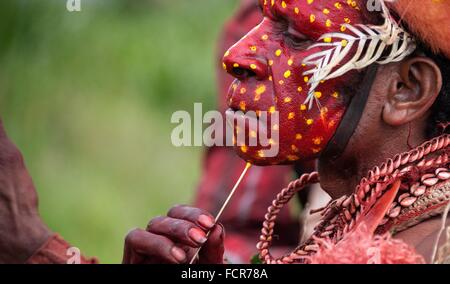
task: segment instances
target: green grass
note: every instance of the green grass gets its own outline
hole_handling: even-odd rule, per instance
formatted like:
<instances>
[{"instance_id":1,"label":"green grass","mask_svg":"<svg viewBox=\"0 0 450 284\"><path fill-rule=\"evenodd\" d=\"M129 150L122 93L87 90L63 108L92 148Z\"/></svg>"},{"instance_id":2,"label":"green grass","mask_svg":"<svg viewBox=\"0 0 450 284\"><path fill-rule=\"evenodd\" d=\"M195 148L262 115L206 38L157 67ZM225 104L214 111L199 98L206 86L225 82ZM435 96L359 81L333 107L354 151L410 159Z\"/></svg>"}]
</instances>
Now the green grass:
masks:
<instances>
[{"instance_id":1,"label":"green grass","mask_svg":"<svg viewBox=\"0 0 450 284\"><path fill-rule=\"evenodd\" d=\"M47 224L87 255L96 255L105 263L121 262L124 235L133 227L144 227L151 217L162 214L173 204L190 202L199 177L202 148L174 148L170 142L170 134L173 127L170 123L171 114L178 109L193 110L193 102L205 102L204 109L215 107L215 88L216 40L222 24L236 6L237 0L174 0L130 1L82 0L82 13L70 13L65 10L65 0L9 0L0 2L0 113L10 136L23 152L40 197L40 211Z\"/></svg>"}]
</instances>

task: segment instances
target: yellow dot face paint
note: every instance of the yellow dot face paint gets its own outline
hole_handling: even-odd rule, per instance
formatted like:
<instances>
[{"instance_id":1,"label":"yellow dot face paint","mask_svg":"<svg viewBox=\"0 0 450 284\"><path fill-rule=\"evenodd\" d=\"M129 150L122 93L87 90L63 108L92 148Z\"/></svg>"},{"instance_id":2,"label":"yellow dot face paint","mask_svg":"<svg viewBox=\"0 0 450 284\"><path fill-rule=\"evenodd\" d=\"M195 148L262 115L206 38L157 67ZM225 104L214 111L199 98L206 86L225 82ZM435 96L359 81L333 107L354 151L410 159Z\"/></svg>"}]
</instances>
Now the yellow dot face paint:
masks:
<instances>
[{"instance_id":1,"label":"yellow dot face paint","mask_svg":"<svg viewBox=\"0 0 450 284\"><path fill-rule=\"evenodd\" d=\"M288 119L290 119L290 120L295 118L295 114L296 113L292 112L288 114Z\"/></svg>"},{"instance_id":2,"label":"yellow dot face paint","mask_svg":"<svg viewBox=\"0 0 450 284\"><path fill-rule=\"evenodd\" d=\"M260 85L260 87L259 85L255 91L255 93L259 95L263 94L266 90L266 86L264 85Z\"/></svg>"},{"instance_id":3,"label":"yellow dot face paint","mask_svg":"<svg viewBox=\"0 0 450 284\"><path fill-rule=\"evenodd\" d=\"M289 70L285 71L284 76L285 79L286 77L286 79L290 77L291 76L291 72L292 71Z\"/></svg>"}]
</instances>

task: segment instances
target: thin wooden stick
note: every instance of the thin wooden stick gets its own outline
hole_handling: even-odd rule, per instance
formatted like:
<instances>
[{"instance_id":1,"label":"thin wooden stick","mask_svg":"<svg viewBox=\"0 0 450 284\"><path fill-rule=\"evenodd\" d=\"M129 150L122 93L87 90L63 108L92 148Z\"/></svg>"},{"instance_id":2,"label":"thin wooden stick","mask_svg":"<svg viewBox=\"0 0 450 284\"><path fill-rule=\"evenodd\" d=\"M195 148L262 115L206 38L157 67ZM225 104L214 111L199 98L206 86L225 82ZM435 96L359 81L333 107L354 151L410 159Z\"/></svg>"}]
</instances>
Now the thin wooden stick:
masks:
<instances>
[{"instance_id":1,"label":"thin wooden stick","mask_svg":"<svg viewBox=\"0 0 450 284\"><path fill-rule=\"evenodd\" d=\"M247 163L244 170L235 184L233 188L225 201L215 219L215 223L217 223L221 216L237 189L241 182L245 176L248 170L252 165L251 163ZM199 247L189 263L189 264L193 264L197 257L198 257L199 253L203 246L202 246L200 247ZM209 231L206 236L208 238L211 232L212 231Z\"/></svg>"}]
</instances>

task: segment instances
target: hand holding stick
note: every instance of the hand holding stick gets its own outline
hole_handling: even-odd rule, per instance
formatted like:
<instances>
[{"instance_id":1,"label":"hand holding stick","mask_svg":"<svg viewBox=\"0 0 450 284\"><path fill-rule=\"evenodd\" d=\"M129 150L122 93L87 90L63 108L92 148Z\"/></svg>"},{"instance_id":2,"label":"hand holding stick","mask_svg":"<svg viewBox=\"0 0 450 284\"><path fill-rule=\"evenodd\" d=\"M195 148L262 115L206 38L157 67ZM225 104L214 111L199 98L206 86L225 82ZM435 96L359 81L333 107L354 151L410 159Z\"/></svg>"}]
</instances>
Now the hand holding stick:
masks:
<instances>
[{"instance_id":1,"label":"hand holding stick","mask_svg":"<svg viewBox=\"0 0 450 284\"><path fill-rule=\"evenodd\" d=\"M252 165L253 164L247 163L241 175L234 186L224 203L220 210L215 219L216 224L219 220L226 207L230 201L232 197L236 191L241 182L245 176L248 170ZM193 264L194 262L197 258L202 247L199 247L189 263L189 264ZM207 239L209 235L211 231L210 230L206 236Z\"/></svg>"}]
</instances>

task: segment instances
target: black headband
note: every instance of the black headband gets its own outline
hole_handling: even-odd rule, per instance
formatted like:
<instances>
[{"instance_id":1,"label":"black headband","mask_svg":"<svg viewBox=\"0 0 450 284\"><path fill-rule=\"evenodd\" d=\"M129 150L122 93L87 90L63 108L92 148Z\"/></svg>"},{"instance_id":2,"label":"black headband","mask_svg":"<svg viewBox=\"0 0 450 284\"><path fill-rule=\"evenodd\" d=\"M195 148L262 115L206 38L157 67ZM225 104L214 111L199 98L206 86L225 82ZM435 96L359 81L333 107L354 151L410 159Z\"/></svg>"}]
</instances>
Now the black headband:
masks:
<instances>
[{"instance_id":1,"label":"black headband","mask_svg":"<svg viewBox=\"0 0 450 284\"><path fill-rule=\"evenodd\" d=\"M363 79L361 87L352 99L342 120L334 135L321 155L334 159L338 158L344 151L350 139L354 133L359 123L363 113L371 90L378 70L378 64L373 64L368 67Z\"/></svg>"}]
</instances>

